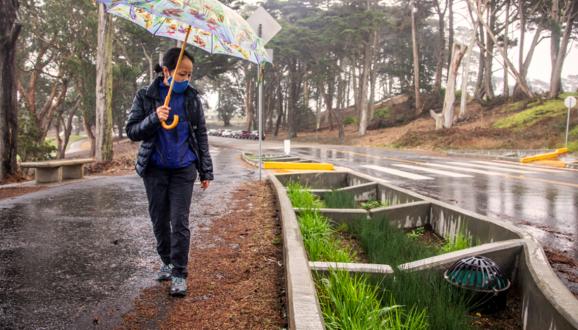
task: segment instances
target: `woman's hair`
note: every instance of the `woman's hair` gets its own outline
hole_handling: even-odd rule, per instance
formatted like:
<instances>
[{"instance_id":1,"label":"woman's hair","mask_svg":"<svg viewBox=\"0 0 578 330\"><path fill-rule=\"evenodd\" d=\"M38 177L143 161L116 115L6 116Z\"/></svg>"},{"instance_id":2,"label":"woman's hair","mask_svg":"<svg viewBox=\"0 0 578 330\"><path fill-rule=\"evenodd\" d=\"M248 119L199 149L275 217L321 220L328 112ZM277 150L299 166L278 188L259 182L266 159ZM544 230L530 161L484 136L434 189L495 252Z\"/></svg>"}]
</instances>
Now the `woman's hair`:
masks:
<instances>
[{"instance_id":1,"label":"woman's hair","mask_svg":"<svg viewBox=\"0 0 578 330\"><path fill-rule=\"evenodd\" d=\"M168 71L173 71L176 67L178 60L180 54L181 48L175 47L168 50L163 56L162 61L162 66L159 63L155 67L155 72L160 73L162 72L162 67L165 66L170 70ZM185 49L183 56L189 58L193 64L195 62L194 57Z\"/></svg>"}]
</instances>

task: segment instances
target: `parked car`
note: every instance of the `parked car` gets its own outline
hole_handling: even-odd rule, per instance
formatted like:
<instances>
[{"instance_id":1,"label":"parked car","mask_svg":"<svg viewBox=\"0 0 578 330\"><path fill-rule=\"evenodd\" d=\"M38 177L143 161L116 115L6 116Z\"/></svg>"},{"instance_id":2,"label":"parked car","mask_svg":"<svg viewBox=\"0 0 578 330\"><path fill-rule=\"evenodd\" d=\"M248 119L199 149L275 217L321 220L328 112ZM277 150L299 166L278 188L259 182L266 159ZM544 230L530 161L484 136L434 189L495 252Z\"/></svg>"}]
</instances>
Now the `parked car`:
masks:
<instances>
[{"instance_id":1,"label":"parked car","mask_svg":"<svg viewBox=\"0 0 578 330\"><path fill-rule=\"evenodd\" d=\"M223 137L231 137L233 133L231 132L233 131L228 130L224 130L221 135Z\"/></svg>"},{"instance_id":2,"label":"parked car","mask_svg":"<svg viewBox=\"0 0 578 330\"><path fill-rule=\"evenodd\" d=\"M232 137L235 138L239 139L241 135L241 132L243 131L237 130L232 132Z\"/></svg>"},{"instance_id":3,"label":"parked car","mask_svg":"<svg viewBox=\"0 0 578 330\"><path fill-rule=\"evenodd\" d=\"M252 132L250 131L243 130L245 131L241 131L241 133L239 137L241 139L252 139Z\"/></svg>"},{"instance_id":4,"label":"parked car","mask_svg":"<svg viewBox=\"0 0 578 330\"><path fill-rule=\"evenodd\" d=\"M251 132L251 138L255 140L258 140L259 139L259 135L257 130L255 130ZM265 140L265 134L263 131L262 136L262 140Z\"/></svg>"}]
</instances>

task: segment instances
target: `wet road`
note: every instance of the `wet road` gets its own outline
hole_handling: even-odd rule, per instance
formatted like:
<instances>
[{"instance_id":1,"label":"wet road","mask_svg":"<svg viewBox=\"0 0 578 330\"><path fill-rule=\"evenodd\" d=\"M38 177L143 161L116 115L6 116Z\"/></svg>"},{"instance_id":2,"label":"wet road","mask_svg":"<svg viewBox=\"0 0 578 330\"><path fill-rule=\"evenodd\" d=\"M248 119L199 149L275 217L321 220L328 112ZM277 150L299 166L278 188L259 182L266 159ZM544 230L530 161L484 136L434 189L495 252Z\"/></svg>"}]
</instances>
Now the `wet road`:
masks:
<instances>
[{"instance_id":1,"label":"wet road","mask_svg":"<svg viewBox=\"0 0 578 330\"><path fill-rule=\"evenodd\" d=\"M156 284L152 279L159 264L155 249L155 243L147 209L147 202L142 179L135 175L131 176L101 178L53 188L7 200L0 201L0 329L67 329L110 328L119 323L122 314L132 307L130 303L141 289ZM231 189L244 180L255 178L255 174L240 163L238 152L233 150L212 148L216 178L209 190L204 192L196 186L194 191L190 226L193 240L197 239L199 231L205 230L210 221L227 211L227 203Z\"/></svg>"},{"instance_id":2,"label":"wet road","mask_svg":"<svg viewBox=\"0 0 578 330\"><path fill-rule=\"evenodd\" d=\"M578 174L577 170L546 168L522 165L515 163L454 157L436 156L432 153L420 153L374 148L304 144L293 146L292 153L303 157L321 161L325 161L362 172L424 195L494 218L511 222L527 230L545 246L554 248L578 260ZM256 150L257 143L232 139L211 137L214 140L232 147L252 151ZM267 141L264 146L264 152L282 152L281 142Z\"/></svg>"},{"instance_id":3,"label":"wet road","mask_svg":"<svg viewBox=\"0 0 578 330\"><path fill-rule=\"evenodd\" d=\"M341 166L348 167L433 198L457 205L465 209L515 223L527 230L544 245L560 250L578 258L578 243L575 238L578 233L578 171L571 170L536 167L504 162L424 155L408 152L386 151L374 148L360 148L350 147L322 148L298 148L293 150L296 154L322 161L328 161Z\"/></svg>"}]
</instances>

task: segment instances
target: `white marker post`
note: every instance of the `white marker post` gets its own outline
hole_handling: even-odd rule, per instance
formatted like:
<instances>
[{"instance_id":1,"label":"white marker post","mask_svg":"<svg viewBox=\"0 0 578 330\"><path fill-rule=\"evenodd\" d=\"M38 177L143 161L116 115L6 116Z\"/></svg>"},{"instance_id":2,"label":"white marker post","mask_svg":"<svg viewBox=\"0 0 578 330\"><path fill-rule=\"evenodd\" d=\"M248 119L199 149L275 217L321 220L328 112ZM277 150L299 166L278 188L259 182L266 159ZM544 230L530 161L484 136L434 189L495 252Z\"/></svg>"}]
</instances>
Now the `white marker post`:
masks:
<instances>
[{"instance_id":1,"label":"white marker post","mask_svg":"<svg viewBox=\"0 0 578 330\"><path fill-rule=\"evenodd\" d=\"M567 120L566 135L565 142L565 147L569 146L568 145L569 126L570 122L570 112L573 107L575 107L577 102L575 97L571 96L567 96L569 97L566 97L564 103L565 105L568 109Z\"/></svg>"},{"instance_id":2,"label":"white marker post","mask_svg":"<svg viewBox=\"0 0 578 330\"><path fill-rule=\"evenodd\" d=\"M246 20L255 31L265 44L271 40L281 29L281 25L262 7L258 7L257 10ZM261 63L258 67L258 80L259 84L258 93L258 116L259 154L259 179L261 182L262 176L262 147L263 125L262 121L263 103L263 89L264 69Z\"/></svg>"}]
</instances>

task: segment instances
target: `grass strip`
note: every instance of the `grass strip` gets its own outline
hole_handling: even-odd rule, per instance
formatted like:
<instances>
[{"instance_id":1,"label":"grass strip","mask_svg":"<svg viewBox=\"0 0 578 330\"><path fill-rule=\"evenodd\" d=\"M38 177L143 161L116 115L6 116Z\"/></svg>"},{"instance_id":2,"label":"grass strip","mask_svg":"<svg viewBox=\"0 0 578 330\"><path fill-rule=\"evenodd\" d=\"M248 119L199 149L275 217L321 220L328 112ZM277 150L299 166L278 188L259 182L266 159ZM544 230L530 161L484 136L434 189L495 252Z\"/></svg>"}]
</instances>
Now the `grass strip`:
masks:
<instances>
[{"instance_id":1,"label":"grass strip","mask_svg":"<svg viewBox=\"0 0 578 330\"><path fill-rule=\"evenodd\" d=\"M409 310L404 306L396 304L393 298L388 299L389 306L383 308L380 289L369 280L367 276L334 270L329 272L326 276L316 275L316 284L321 307L327 329L400 329L413 329L417 330L428 329L427 313L426 309L410 308Z\"/></svg>"},{"instance_id":2,"label":"grass strip","mask_svg":"<svg viewBox=\"0 0 578 330\"><path fill-rule=\"evenodd\" d=\"M445 281L439 272L431 271L412 272L396 270L394 276L387 276L380 280L379 285L381 289L381 296L383 300L394 299L396 303L405 306L409 306L418 311L427 310L427 321L429 325L429 329L473 329L471 317L468 314L468 301L464 293L453 287ZM411 326L406 329L413 329Z\"/></svg>"},{"instance_id":3,"label":"grass strip","mask_svg":"<svg viewBox=\"0 0 578 330\"><path fill-rule=\"evenodd\" d=\"M395 265L430 257L435 256L437 251L430 246L419 241L413 239L402 231L392 226L386 218L375 218L373 219L359 219L354 225L350 226L350 230L359 240L367 253L370 262L375 263Z\"/></svg>"}]
</instances>

